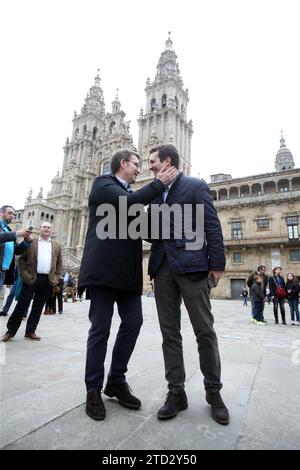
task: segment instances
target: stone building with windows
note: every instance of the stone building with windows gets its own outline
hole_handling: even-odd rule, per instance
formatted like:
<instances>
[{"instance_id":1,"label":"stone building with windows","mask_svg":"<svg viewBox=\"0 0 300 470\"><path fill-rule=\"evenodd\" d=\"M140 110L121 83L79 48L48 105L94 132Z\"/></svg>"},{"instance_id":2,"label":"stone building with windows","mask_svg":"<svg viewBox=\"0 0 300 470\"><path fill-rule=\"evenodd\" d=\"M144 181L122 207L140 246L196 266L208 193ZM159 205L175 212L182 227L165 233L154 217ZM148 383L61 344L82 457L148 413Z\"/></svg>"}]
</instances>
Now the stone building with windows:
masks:
<instances>
[{"instance_id":1,"label":"stone building with windows","mask_svg":"<svg viewBox=\"0 0 300 470\"><path fill-rule=\"evenodd\" d=\"M223 231L227 262L225 275L213 293L214 297L223 298L239 298L248 276L260 264L266 265L268 275L275 266L281 266L285 278L288 272L292 272L300 278L300 249L299 230L300 208L300 169L295 168L294 160L291 152L286 146L284 138L281 134L280 147L275 158L275 172L234 179L228 174L219 174L211 176L210 188L221 223Z\"/></svg>"}]
</instances>

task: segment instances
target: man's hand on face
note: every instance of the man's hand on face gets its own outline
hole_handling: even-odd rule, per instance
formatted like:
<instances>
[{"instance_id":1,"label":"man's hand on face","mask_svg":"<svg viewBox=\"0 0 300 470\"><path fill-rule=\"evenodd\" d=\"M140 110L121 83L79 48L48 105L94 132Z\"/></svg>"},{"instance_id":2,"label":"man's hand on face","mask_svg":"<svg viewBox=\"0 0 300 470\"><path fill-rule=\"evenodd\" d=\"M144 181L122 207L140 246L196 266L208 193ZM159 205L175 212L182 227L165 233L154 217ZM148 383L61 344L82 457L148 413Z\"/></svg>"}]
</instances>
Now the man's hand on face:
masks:
<instances>
[{"instance_id":1,"label":"man's hand on face","mask_svg":"<svg viewBox=\"0 0 300 470\"><path fill-rule=\"evenodd\" d=\"M171 183L172 181L179 173L178 169L173 166L165 166L163 167L162 167L158 173L157 173L155 178L160 180L164 185L167 185Z\"/></svg>"}]
</instances>

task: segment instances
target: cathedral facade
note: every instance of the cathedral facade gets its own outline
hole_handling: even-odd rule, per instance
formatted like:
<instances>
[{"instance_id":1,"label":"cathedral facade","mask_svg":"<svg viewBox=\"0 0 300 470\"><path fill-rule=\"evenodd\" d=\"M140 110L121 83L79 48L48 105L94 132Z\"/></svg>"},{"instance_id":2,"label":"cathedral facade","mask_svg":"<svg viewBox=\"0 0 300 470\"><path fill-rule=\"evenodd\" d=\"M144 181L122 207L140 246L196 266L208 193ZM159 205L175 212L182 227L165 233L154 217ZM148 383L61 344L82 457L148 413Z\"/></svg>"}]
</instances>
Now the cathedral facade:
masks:
<instances>
[{"instance_id":1,"label":"cathedral facade","mask_svg":"<svg viewBox=\"0 0 300 470\"><path fill-rule=\"evenodd\" d=\"M36 233L44 220L53 224L54 236L62 245L65 270L77 271L80 265L88 223L88 196L95 177L110 171L110 159L115 152L121 149L137 149L141 157L141 173L136 184L136 190L151 181L153 176L148 169L149 150L154 146L161 143L173 143L179 150L181 157L181 169L187 176L191 172L191 141L193 130L192 121L187 122L188 90L184 88L172 41L169 34L164 50L160 56L154 81L147 79L145 88L146 98L145 110L141 109L138 118L139 131L138 144L134 144L130 131L130 122L125 119L125 113L121 108L118 92L112 104L111 112L106 112L99 71L85 99L80 114L74 113L72 136L65 141L62 171L53 178L51 189L44 199L42 188L36 198L32 198L32 191L30 191L23 210L17 210L14 227L32 225ZM145 257L149 250L145 243Z\"/></svg>"},{"instance_id":2,"label":"cathedral facade","mask_svg":"<svg viewBox=\"0 0 300 470\"><path fill-rule=\"evenodd\" d=\"M64 269L78 271L80 265L88 223L88 196L95 177L109 172L111 156L120 149L128 148L137 149L141 157L141 173L136 184L136 190L148 183L153 177L148 168L149 149L161 143L172 143L178 148L181 159L181 168L185 175L191 175L191 140L193 132L192 121L187 121L188 90L184 88L170 35L158 62L156 74L152 83L148 77L145 88L146 100L145 110L141 109L138 118L139 132L137 146L133 141L130 131L130 124L126 119L117 93L110 112L106 112L104 99L99 72L88 93L79 114L74 113L72 135L65 141L62 171L53 178L51 189L47 196L43 198L42 187L35 199L30 191L23 209L16 212L14 228L31 225L37 233L41 223L46 220L53 224L55 238L61 243L63 249ZM279 149L275 157L275 171L241 178L233 178L228 174L212 175L209 185L222 226L227 260L226 272L217 288L212 291L212 296L218 298L238 298L249 274L261 264L265 264L269 274L274 266L282 266L284 275L291 271L300 278L300 245L298 228L300 215L300 169L295 167L293 156L287 147L282 135ZM146 274L149 256L149 244L144 241L144 287L148 288L149 280Z\"/></svg>"}]
</instances>

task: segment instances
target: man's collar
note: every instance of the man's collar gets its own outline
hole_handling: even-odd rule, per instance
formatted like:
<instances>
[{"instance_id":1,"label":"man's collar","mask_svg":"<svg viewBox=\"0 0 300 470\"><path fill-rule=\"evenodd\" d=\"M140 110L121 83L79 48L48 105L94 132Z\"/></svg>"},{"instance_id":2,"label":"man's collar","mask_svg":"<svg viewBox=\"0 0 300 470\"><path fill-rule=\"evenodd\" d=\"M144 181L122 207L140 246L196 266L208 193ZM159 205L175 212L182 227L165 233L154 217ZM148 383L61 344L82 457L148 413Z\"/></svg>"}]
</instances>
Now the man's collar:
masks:
<instances>
[{"instance_id":1,"label":"man's collar","mask_svg":"<svg viewBox=\"0 0 300 470\"><path fill-rule=\"evenodd\" d=\"M46 240L44 239L40 236L39 235L38 241L42 241L49 242L50 241L51 243L51 237L50 237Z\"/></svg>"},{"instance_id":2,"label":"man's collar","mask_svg":"<svg viewBox=\"0 0 300 470\"><path fill-rule=\"evenodd\" d=\"M125 181L125 180L120 177L115 175L115 177L127 190L130 186L131 188L131 185Z\"/></svg>"},{"instance_id":3,"label":"man's collar","mask_svg":"<svg viewBox=\"0 0 300 470\"><path fill-rule=\"evenodd\" d=\"M127 186L127 182L122 178L120 176L116 176L115 174L115 178L117 178L123 185Z\"/></svg>"},{"instance_id":4,"label":"man's collar","mask_svg":"<svg viewBox=\"0 0 300 470\"><path fill-rule=\"evenodd\" d=\"M170 189L175 182L181 177L183 173L181 172L179 172L170 183L166 188L168 189L166 190L170 190Z\"/></svg>"}]
</instances>

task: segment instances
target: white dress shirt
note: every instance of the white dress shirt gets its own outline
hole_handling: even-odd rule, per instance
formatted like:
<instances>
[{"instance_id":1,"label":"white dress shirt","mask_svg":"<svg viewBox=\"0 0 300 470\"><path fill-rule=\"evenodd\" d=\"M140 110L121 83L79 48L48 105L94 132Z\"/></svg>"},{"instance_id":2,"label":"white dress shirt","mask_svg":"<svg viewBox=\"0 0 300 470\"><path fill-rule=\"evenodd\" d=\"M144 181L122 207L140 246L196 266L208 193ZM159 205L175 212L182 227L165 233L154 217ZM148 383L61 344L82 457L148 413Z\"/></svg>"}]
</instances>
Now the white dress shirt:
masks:
<instances>
[{"instance_id":1,"label":"white dress shirt","mask_svg":"<svg viewBox=\"0 0 300 470\"><path fill-rule=\"evenodd\" d=\"M40 237L39 236L38 244L37 265L37 273L40 274L49 274L51 267L52 252L52 248L51 237L47 240L45 240Z\"/></svg>"}]
</instances>

